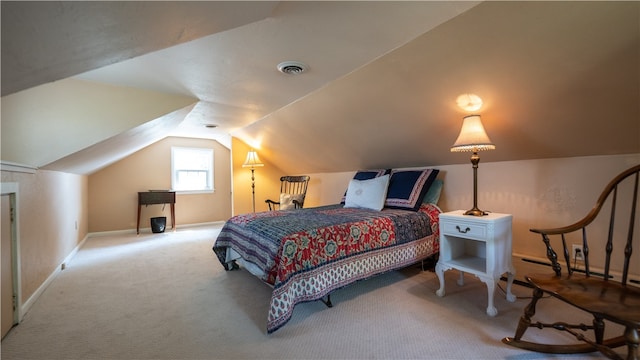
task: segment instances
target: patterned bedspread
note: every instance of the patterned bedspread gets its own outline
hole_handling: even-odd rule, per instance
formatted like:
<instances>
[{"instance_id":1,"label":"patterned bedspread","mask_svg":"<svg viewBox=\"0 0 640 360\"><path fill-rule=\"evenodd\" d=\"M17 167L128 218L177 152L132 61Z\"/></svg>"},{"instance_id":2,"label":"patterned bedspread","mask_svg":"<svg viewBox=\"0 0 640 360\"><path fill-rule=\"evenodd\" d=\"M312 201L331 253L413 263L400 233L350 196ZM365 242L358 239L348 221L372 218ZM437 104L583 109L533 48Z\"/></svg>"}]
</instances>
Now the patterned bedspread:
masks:
<instances>
[{"instance_id":1,"label":"patterned bedspread","mask_svg":"<svg viewBox=\"0 0 640 360\"><path fill-rule=\"evenodd\" d=\"M253 263L263 272L262 280L274 287L266 331L271 333L285 324L290 318L297 303L319 299L336 289L358 280L408 265L435 254L438 250L438 215L440 211L435 205L425 204L417 212L405 210L387 209L380 211L350 208L337 205L287 211L260 212L236 216L227 221L213 246L213 250L220 261L227 268L227 248L233 249L246 261Z\"/></svg>"}]
</instances>

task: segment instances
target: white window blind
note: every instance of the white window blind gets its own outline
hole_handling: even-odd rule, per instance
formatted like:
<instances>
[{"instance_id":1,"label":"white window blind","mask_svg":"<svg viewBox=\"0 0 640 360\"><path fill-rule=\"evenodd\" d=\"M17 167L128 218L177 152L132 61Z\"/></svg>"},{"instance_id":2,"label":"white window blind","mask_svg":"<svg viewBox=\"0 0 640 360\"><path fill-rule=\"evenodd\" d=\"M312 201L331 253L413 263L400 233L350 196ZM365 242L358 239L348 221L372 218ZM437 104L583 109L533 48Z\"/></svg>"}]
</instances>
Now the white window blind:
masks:
<instances>
[{"instance_id":1,"label":"white window blind","mask_svg":"<svg viewBox=\"0 0 640 360\"><path fill-rule=\"evenodd\" d=\"M172 147L172 156L171 160L172 168L172 188L174 191L193 192L210 192L214 190L213 177L213 149L201 148Z\"/></svg>"}]
</instances>

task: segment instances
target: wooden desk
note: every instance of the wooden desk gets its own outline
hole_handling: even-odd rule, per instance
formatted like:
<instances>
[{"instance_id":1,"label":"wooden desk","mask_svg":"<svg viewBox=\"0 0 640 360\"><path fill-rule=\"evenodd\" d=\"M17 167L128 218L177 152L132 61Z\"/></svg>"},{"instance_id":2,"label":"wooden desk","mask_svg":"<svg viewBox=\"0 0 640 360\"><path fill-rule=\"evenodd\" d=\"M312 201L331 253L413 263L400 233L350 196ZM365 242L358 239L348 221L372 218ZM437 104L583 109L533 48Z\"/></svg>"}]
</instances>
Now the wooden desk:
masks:
<instances>
[{"instance_id":1,"label":"wooden desk","mask_svg":"<svg viewBox=\"0 0 640 360\"><path fill-rule=\"evenodd\" d=\"M169 191L149 191L145 192L138 192L138 201L137 224L137 229L136 227L137 234L139 234L140 218L142 205L163 204L170 204L172 229L175 230L175 192Z\"/></svg>"}]
</instances>

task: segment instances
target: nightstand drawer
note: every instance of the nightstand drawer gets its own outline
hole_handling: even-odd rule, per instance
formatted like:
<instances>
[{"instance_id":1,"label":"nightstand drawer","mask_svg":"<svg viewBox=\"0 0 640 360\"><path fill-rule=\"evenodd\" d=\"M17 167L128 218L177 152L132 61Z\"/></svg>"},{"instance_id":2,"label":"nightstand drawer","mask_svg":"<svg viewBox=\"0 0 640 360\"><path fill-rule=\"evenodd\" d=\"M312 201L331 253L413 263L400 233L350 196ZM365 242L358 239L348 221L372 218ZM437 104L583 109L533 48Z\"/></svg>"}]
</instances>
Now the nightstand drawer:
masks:
<instances>
[{"instance_id":1,"label":"nightstand drawer","mask_svg":"<svg viewBox=\"0 0 640 360\"><path fill-rule=\"evenodd\" d=\"M470 222L456 221L445 221L441 224L443 224L443 230L442 230L445 235L449 235L462 237L475 239L480 240L485 240L487 236L487 231L486 224L478 224Z\"/></svg>"}]
</instances>

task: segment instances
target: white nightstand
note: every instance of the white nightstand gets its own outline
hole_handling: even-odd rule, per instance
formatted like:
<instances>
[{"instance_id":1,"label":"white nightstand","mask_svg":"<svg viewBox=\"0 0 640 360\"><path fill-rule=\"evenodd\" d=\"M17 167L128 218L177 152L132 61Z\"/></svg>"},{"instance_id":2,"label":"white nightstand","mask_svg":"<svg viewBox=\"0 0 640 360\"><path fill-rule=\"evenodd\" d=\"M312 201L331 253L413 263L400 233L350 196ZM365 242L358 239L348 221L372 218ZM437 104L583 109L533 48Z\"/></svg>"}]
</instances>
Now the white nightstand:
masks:
<instances>
[{"instance_id":1,"label":"white nightstand","mask_svg":"<svg viewBox=\"0 0 640 360\"><path fill-rule=\"evenodd\" d=\"M460 210L439 214L440 221L439 225L440 233L440 249L439 260L436 266L436 273L440 282L440 287L435 293L442 298L445 294L444 270L456 269L460 271L459 286L464 285L464 273L472 273L488 286L488 300L487 315L492 316L497 315L497 310L494 305L494 295L496 283L504 273L508 274L506 293L506 299L512 303L517 298L510 292L515 272L511 259L512 237L512 215L506 214L490 213L484 216L475 216L463 215L464 211Z\"/></svg>"}]
</instances>

